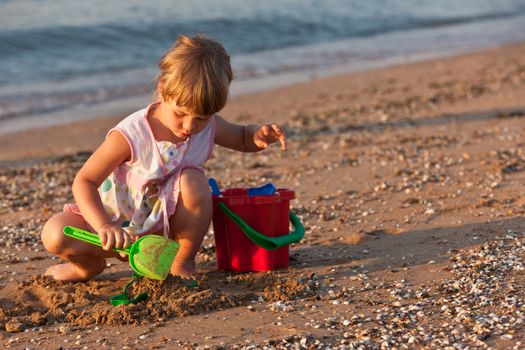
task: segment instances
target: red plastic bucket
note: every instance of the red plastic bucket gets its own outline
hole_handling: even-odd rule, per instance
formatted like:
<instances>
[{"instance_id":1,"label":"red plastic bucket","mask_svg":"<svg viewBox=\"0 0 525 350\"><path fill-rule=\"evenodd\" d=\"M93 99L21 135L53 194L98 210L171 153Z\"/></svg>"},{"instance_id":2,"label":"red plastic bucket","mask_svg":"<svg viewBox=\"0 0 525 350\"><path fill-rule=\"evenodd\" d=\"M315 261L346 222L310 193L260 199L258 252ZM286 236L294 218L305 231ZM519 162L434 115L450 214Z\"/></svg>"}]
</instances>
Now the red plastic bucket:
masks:
<instances>
[{"instance_id":1,"label":"red plastic bucket","mask_svg":"<svg viewBox=\"0 0 525 350\"><path fill-rule=\"evenodd\" d=\"M267 271L287 267L289 263L289 249L288 245L272 250L266 249L254 243L231 217L230 218L218 204L223 203L227 208L252 228L260 233L269 237L277 237L289 234L290 218L290 201L296 197L294 191L289 189L277 189L275 193L270 195L248 195L246 188L235 188L222 191L220 196L213 195L213 223L216 247L216 256L219 269L237 272L260 271Z\"/></svg>"}]
</instances>

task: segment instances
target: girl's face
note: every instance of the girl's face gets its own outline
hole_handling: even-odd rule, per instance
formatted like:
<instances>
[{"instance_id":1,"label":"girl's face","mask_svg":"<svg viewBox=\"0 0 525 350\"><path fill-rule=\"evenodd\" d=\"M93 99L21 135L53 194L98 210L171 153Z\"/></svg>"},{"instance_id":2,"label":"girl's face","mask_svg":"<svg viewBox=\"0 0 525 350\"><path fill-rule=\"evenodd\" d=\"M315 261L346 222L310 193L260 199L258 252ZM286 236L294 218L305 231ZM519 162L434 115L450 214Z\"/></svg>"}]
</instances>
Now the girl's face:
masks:
<instances>
[{"instance_id":1,"label":"girl's face","mask_svg":"<svg viewBox=\"0 0 525 350\"><path fill-rule=\"evenodd\" d=\"M187 108L177 106L174 102L161 101L160 108L162 119L166 125L174 134L177 138L185 139L189 137L190 135L198 133L204 129L211 118L211 116L197 115Z\"/></svg>"}]
</instances>

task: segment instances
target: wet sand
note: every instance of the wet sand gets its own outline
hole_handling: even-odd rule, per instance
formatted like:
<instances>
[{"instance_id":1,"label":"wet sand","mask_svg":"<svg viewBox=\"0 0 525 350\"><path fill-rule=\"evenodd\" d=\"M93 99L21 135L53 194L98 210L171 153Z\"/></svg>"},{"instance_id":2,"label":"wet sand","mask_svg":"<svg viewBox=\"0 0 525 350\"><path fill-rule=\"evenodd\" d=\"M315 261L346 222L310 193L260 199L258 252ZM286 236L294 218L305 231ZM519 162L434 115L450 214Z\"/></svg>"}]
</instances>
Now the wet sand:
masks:
<instances>
[{"instance_id":1,"label":"wet sand","mask_svg":"<svg viewBox=\"0 0 525 350\"><path fill-rule=\"evenodd\" d=\"M212 231L207 236L196 261L203 280L198 287L190 288L179 278L170 278L164 283L140 280L132 291L148 290L151 299L136 305L113 307L107 302L131 279L128 266L116 260L108 260L109 268L95 280L85 283L63 284L41 278L44 269L57 262L46 253L38 237L45 220L72 199L70 185L77 170L121 116L0 136L0 344L13 348L128 348L132 349L245 347L302 348L443 348L457 344L473 348L522 349L524 341L525 294L523 289L525 208L524 189L525 44L512 46L449 58L334 77L234 98L222 114L233 120L254 123L266 120L282 123L289 134L289 150L282 154L277 147L252 156L217 148L206 167L222 188L256 186L269 182L295 190L297 198L290 203L306 228L305 239L290 248L290 268L269 273L233 274L216 270Z\"/></svg>"}]
</instances>

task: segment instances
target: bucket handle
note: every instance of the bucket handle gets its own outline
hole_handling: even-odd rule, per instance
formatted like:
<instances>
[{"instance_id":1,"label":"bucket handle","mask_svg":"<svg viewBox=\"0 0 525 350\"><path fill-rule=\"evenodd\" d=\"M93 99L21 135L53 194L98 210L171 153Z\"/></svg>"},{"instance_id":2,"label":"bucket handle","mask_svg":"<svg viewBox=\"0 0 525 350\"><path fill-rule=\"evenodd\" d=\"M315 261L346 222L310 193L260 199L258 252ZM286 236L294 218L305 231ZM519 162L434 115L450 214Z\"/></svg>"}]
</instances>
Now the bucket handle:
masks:
<instances>
[{"instance_id":1,"label":"bucket handle","mask_svg":"<svg viewBox=\"0 0 525 350\"><path fill-rule=\"evenodd\" d=\"M229 209L224 203L220 202L218 205L220 209L224 212L226 216L233 220L252 242L261 247L268 250L273 250L294 243L298 243L303 237L305 232L304 227L300 221L290 209L290 220L295 230L286 235L275 237L269 237L255 230L243 220Z\"/></svg>"}]
</instances>

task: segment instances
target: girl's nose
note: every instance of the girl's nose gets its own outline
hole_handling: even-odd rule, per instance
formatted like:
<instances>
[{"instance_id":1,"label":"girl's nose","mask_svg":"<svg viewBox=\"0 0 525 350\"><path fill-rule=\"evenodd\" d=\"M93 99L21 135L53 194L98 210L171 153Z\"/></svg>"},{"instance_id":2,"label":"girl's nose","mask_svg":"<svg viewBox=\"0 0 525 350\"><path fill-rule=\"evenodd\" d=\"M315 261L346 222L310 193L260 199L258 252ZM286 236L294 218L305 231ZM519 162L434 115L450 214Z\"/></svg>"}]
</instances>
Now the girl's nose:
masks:
<instances>
[{"instance_id":1,"label":"girl's nose","mask_svg":"<svg viewBox=\"0 0 525 350\"><path fill-rule=\"evenodd\" d=\"M189 133L191 133L195 128L196 124L193 118L188 118L190 119L187 119L183 126L185 130Z\"/></svg>"}]
</instances>

